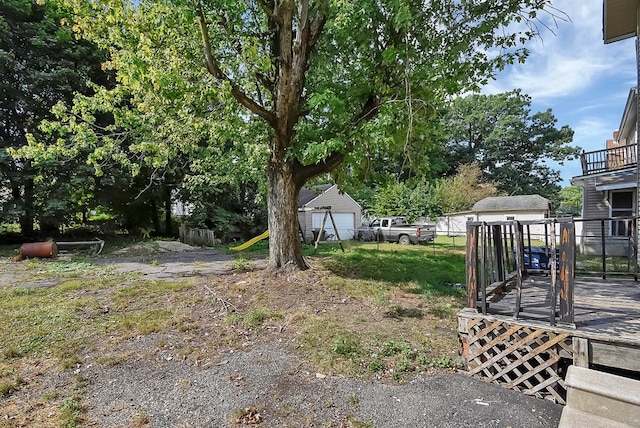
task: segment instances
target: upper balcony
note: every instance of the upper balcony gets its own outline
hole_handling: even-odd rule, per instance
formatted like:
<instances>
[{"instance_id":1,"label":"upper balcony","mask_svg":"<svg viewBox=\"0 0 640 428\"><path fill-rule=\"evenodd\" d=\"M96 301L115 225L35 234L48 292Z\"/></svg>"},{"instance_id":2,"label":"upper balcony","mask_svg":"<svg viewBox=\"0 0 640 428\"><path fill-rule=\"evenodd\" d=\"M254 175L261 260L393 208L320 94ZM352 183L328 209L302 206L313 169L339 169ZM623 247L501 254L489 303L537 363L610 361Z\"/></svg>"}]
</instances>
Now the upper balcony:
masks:
<instances>
[{"instance_id":1,"label":"upper balcony","mask_svg":"<svg viewBox=\"0 0 640 428\"><path fill-rule=\"evenodd\" d=\"M596 151L581 153L581 162L583 175L588 175L601 173L620 170L637 166L637 144L623 146Z\"/></svg>"}]
</instances>

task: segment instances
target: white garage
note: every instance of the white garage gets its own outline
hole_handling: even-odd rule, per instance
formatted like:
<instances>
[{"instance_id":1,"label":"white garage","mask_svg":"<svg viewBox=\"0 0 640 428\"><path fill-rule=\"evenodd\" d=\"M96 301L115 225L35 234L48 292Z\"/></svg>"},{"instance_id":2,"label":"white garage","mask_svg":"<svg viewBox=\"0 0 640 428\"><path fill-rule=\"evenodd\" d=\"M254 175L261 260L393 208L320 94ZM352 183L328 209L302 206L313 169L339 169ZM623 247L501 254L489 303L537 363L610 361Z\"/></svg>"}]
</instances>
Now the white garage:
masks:
<instances>
[{"instance_id":1,"label":"white garage","mask_svg":"<svg viewBox=\"0 0 640 428\"><path fill-rule=\"evenodd\" d=\"M313 231L318 232L327 211L332 213L341 240L353 239L356 231L361 224L362 207L346 193L341 193L335 185L328 184L301 189L298 199L298 217L301 230L307 242L313 241L314 237ZM328 216L325 225L325 233L336 236L333 224Z\"/></svg>"},{"instance_id":2,"label":"white garage","mask_svg":"<svg viewBox=\"0 0 640 428\"><path fill-rule=\"evenodd\" d=\"M337 227L339 236L341 240L353 239L355 235L355 213L337 213L332 211L332 215ZM312 229L320 230L323 219L325 216L325 212L314 212L312 215ZM327 216L325 223L325 230L326 236L336 235L330 216Z\"/></svg>"}]
</instances>

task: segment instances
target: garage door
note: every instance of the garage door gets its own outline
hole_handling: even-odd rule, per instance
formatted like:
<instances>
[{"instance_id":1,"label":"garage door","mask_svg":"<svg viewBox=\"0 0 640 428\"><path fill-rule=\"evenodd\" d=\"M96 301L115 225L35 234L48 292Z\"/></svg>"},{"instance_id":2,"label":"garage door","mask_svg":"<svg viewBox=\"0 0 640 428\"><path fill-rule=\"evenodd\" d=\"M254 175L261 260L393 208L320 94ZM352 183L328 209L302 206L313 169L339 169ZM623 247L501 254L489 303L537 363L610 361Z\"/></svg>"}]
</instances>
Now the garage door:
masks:
<instances>
[{"instance_id":1,"label":"garage door","mask_svg":"<svg viewBox=\"0 0 640 428\"><path fill-rule=\"evenodd\" d=\"M338 230L339 235L342 240L353 239L355 226L355 213L332 213L334 219ZM312 213L312 229L320 229L325 213ZM329 216L328 215L325 224L325 229L326 233L335 235L333 225Z\"/></svg>"}]
</instances>

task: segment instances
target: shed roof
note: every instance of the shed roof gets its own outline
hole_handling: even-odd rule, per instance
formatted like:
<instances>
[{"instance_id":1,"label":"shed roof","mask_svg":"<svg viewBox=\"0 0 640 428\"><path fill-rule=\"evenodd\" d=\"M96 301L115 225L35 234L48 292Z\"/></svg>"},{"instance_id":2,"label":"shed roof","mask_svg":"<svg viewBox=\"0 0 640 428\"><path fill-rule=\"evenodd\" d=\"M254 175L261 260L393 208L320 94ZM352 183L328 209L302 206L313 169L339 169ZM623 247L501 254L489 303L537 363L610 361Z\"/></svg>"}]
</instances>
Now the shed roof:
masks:
<instances>
[{"instance_id":1,"label":"shed roof","mask_svg":"<svg viewBox=\"0 0 640 428\"><path fill-rule=\"evenodd\" d=\"M522 195L493 197L489 197L475 203L472 209L475 212L498 211L540 210L548 210L550 207L550 201L542 196L536 194L534 195Z\"/></svg>"},{"instance_id":2,"label":"shed roof","mask_svg":"<svg viewBox=\"0 0 640 428\"><path fill-rule=\"evenodd\" d=\"M298 207L301 207L307 204L311 201L316 198L320 195L325 192L333 186L332 184L322 184L324 185L319 185L308 188L302 188L299 193L298 198Z\"/></svg>"}]
</instances>

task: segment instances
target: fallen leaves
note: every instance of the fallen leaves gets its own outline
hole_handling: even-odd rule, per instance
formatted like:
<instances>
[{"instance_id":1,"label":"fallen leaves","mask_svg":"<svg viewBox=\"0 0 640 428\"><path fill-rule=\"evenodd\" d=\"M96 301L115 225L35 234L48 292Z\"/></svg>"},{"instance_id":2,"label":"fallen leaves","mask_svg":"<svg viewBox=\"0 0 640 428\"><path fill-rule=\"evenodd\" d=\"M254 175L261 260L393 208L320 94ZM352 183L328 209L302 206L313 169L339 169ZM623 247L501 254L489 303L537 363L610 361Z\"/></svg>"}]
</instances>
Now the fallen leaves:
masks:
<instances>
[{"instance_id":1,"label":"fallen leaves","mask_svg":"<svg viewBox=\"0 0 640 428\"><path fill-rule=\"evenodd\" d=\"M259 412L253 405L244 409L242 413L236 420L236 424L251 425L256 425L260 424L263 420L262 416Z\"/></svg>"}]
</instances>

